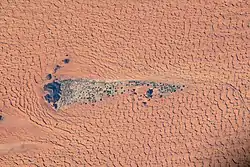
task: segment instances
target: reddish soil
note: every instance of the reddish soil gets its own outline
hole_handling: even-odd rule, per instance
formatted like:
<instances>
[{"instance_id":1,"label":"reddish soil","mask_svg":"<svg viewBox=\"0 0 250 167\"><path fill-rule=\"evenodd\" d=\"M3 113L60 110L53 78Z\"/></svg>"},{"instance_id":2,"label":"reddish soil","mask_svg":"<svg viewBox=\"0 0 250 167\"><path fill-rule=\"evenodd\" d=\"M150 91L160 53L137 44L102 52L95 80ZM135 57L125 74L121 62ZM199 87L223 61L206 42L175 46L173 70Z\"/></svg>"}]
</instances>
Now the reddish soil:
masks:
<instances>
[{"instance_id":1,"label":"reddish soil","mask_svg":"<svg viewBox=\"0 0 250 167\"><path fill-rule=\"evenodd\" d=\"M25 0L15 1L0 0L0 74L1 78L0 87L0 113L4 118L0 123L0 167L29 166L56 166L164 166L250 166L250 39L250 4L248 0L202 1L168 1L140 0L66 1L45 0L29 1ZM43 85L48 82L46 78L47 74L52 73L56 65L63 66L54 74L58 78L88 78L104 80L116 80L137 79L186 84L185 90L174 94L165 99L153 99L148 102L146 107L137 104L137 100L125 95L110 98L95 105L86 105L74 104L61 111L56 112L43 100ZM62 61L67 57L71 60L67 65Z\"/></svg>"}]
</instances>

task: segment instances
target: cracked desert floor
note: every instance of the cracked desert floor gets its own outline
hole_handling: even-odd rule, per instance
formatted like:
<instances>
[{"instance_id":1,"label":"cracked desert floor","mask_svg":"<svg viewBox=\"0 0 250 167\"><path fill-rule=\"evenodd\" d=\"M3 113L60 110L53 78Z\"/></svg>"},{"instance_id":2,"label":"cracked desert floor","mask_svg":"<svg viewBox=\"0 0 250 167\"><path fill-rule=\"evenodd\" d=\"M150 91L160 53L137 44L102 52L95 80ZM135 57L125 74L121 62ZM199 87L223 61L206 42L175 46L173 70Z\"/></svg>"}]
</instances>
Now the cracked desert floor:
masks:
<instances>
[{"instance_id":1,"label":"cracked desert floor","mask_svg":"<svg viewBox=\"0 0 250 167\"><path fill-rule=\"evenodd\" d=\"M187 1L179 0L89 0L85 1L77 0L0 0L0 156L0 167L44 167L79 167L89 166L116 167L125 166L152 167L185 166L238 167L250 166L250 0ZM52 79L70 79L85 78L108 81L119 80L143 80L186 85L185 89L160 99L151 98L145 107L138 103L138 99L125 94L108 98L94 105L74 103L56 112L44 99L44 85L49 82L47 74L52 74ZM66 64L62 61L66 58L71 60ZM55 66L60 67L54 74Z\"/></svg>"}]
</instances>

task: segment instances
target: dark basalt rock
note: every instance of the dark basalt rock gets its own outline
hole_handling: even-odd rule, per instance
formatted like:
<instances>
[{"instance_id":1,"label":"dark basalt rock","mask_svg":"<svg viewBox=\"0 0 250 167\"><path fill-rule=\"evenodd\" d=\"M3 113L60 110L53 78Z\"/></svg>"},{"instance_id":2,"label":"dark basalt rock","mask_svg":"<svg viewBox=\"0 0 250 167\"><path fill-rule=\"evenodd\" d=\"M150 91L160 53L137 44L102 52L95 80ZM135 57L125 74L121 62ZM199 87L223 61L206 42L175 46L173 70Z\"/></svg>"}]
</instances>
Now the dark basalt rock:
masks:
<instances>
[{"instance_id":1,"label":"dark basalt rock","mask_svg":"<svg viewBox=\"0 0 250 167\"><path fill-rule=\"evenodd\" d=\"M60 95L58 94L54 94L53 97L54 101L56 102L60 99Z\"/></svg>"},{"instance_id":2,"label":"dark basalt rock","mask_svg":"<svg viewBox=\"0 0 250 167\"><path fill-rule=\"evenodd\" d=\"M56 110L58 107L58 105L54 103L53 106Z\"/></svg>"},{"instance_id":3,"label":"dark basalt rock","mask_svg":"<svg viewBox=\"0 0 250 167\"><path fill-rule=\"evenodd\" d=\"M148 98L152 98L153 94L153 89L152 88L148 89L148 91L146 93L146 97Z\"/></svg>"},{"instance_id":4,"label":"dark basalt rock","mask_svg":"<svg viewBox=\"0 0 250 167\"><path fill-rule=\"evenodd\" d=\"M68 64L70 61L70 59L65 59L62 61L66 64Z\"/></svg>"},{"instance_id":5,"label":"dark basalt rock","mask_svg":"<svg viewBox=\"0 0 250 167\"><path fill-rule=\"evenodd\" d=\"M52 97L48 94L44 96L45 100L49 101L48 102L49 104L52 100Z\"/></svg>"},{"instance_id":6,"label":"dark basalt rock","mask_svg":"<svg viewBox=\"0 0 250 167\"><path fill-rule=\"evenodd\" d=\"M44 90L46 91L51 90L53 90L53 92L59 92L62 90L60 88L61 84L55 81L51 82L53 83L49 83L44 86Z\"/></svg>"},{"instance_id":7,"label":"dark basalt rock","mask_svg":"<svg viewBox=\"0 0 250 167\"><path fill-rule=\"evenodd\" d=\"M46 77L47 80L51 80L52 79L52 75L50 74L49 73Z\"/></svg>"},{"instance_id":8,"label":"dark basalt rock","mask_svg":"<svg viewBox=\"0 0 250 167\"><path fill-rule=\"evenodd\" d=\"M44 86L44 91L50 92L48 93L50 94L46 94L44 97L46 101L47 99L48 103L51 103L52 102L54 107L57 108L57 105L55 104L58 100L59 102L59 100L61 96L61 84L58 82L54 81L51 83L49 83Z\"/></svg>"}]
</instances>

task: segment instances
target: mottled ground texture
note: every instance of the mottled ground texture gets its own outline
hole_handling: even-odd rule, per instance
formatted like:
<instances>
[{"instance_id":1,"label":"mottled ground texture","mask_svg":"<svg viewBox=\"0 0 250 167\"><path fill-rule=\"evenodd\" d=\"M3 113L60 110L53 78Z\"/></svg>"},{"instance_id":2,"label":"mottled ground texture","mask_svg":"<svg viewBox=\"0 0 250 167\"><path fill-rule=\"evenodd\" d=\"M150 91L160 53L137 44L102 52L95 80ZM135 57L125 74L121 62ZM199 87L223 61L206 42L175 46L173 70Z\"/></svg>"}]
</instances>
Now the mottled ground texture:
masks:
<instances>
[{"instance_id":1,"label":"mottled ground texture","mask_svg":"<svg viewBox=\"0 0 250 167\"><path fill-rule=\"evenodd\" d=\"M0 7L0 134L0 166L5 167L80 166L146 166L150 167L185 166L238 167L250 166L250 36L250 2L246 0L187 1L147 0L58 1L54 0L0 0ZM96 103L88 103L78 98L91 97L84 94L71 94L62 90L70 90L74 93L85 86L67 84L71 89L60 89L51 85L44 90L45 85L59 81L65 85L70 80L80 81L85 79L106 82L126 82L130 80L147 81L172 85L185 85L184 89L160 98L155 96L156 90L146 86L141 88L128 88L137 92L113 95L113 86L109 95L95 96ZM53 102L48 103L48 99L55 101L59 110L54 109ZM71 99L70 103L60 103L61 99ZM55 97L49 96L45 99L46 93Z\"/></svg>"},{"instance_id":2,"label":"mottled ground texture","mask_svg":"<svg viewBox=\"0 0 250 167\"><path fill-rule=\"evenodd\" d=\"M82 104L90 104L94 105L94 103L102 101L110 97L117 97L117 95L129 95L145 104L145 100L149 100L153 98L160 98L167 97L173 93L184 89L185 85L176 85L146 81L128 80L130 81L116 81L108 82L95 80L85 79L78 79L76 80L68 79L66 80L55 80L52 82L44 85L44 89L47 93L43 98L57 110L64 107L75 103Z\"/></svg>"}]
</instances>

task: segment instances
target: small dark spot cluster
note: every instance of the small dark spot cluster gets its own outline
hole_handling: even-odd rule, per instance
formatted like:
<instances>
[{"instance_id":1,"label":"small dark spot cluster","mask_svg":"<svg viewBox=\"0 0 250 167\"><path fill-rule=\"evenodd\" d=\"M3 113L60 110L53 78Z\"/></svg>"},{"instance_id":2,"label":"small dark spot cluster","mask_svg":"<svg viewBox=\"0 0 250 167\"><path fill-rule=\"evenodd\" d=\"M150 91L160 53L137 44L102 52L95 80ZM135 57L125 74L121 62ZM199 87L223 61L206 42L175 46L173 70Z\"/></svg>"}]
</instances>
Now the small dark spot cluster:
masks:
<instances>
[{"instance_id":1,"label":"small dark spot cluster","mask_svg":"<svg viewBox=\"0 0 250 167\"><path fill-rule=\"evenodd\" d=\"M161 86L159 90L160 95L161 94L172 93L177 91L177 89L180 89L180 86L170 85L163 85L165 86Z\"/></svg>"},{"instance_id":2,"label":"small dark spot cluster","mask_svg":"<svg viewBox=\"0 0 250 167\"><path fill-rule=\"evenodd\" d=\"M56 65L54 69L54 73L55 73L61 68L63 67L59 65ZM66 64L67 64L71 61L69 60L71 59L67 58L62 61Z\"/></svg>"},{"instance_id":3,"label":"small dark spot cluster","mask_svg":"<svg viewBox=\"0 0 250 167\"><path fill-rule=\"evenodd\" d=\"M55 73L62 67L60 65L56 65L56 67L54 69L54 73Z\"/></svg>"}]
</instances>

